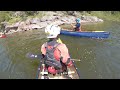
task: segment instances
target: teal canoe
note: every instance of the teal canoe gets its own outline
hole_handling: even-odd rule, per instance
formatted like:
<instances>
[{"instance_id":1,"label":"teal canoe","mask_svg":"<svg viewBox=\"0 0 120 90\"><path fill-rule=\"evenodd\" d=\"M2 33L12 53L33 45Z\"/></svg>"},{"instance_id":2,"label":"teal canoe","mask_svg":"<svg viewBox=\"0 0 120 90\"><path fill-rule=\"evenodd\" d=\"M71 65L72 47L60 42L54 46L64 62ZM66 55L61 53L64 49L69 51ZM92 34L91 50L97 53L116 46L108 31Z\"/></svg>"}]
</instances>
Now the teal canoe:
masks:
<instances>
[{"instance_id":1,"label":"teal canoe","mask_svg":"<svg viewBox=\"0 0 120 90\"><path fill-rule=\"evenodd\" d=\"M84 31L80 32L76 31L75 33L75 31L65 30L61 30L60 34L65 35L72 36L81 37L94 38L108 38L110 34L110 32L104 31Z\"/></svg>"}]
</instances>

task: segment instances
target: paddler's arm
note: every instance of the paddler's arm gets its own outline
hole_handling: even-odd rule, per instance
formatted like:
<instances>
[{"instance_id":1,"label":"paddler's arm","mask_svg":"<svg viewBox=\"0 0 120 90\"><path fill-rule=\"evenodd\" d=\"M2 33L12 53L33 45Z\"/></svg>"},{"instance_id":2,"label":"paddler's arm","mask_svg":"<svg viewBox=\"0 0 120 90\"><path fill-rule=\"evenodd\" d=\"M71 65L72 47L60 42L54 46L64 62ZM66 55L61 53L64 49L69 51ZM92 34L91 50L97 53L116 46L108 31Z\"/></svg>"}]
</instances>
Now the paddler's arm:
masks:
<instances>
[{"instance_id":1,"label":"paddler's arm","mask_svg":"<svg viewBox=\"0 0 120 90\"><path fill-rule=\"evenodd\" d=\"M72 62L70 58L70 56L68 50L68 49L65 44L62 44L57 47L59 50L60 50L62 59L61 60L62 62L68 66L72 66Z\"/></svg>"},{"instance_id":2,"label":"paddler's arm","mask_svg":"<svg viewBox=\"0 0 120 90\"><path fill-rule=\"evenodd\" d=\"M70 24L74 29L76 26L72 24Z\"/></svg>"}]
</instances>

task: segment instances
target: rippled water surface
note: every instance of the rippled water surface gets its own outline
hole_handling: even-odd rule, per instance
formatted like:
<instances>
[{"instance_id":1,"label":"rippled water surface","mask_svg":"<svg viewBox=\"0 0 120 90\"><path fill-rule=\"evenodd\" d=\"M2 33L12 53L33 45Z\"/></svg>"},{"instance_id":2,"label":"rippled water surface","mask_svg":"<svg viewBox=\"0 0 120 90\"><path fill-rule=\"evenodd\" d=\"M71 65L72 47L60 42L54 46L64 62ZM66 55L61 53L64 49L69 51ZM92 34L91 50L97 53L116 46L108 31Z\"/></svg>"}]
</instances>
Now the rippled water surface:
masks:
<instances>
[{"instance_id":1,"label":"rippled water surface","mask_svg":"<svg viewBox=\"0 0 120 90\"><path fill-rule=\"evenodd\" d=\"M110 37L107 39L99 39L81 38L75 37L62 35L60 36L62 40L67 46L69 49L71 57L75 59L81 59L80 63L76 61L76 64L79 69L80 73L82 79L102 79L107 78L105 79L114 78L120 78L120 52L120 23L116 22L103 22L105 23L87 25L82 27L85 30L96 30L109 31L110 33ZM35 79L36 77L37 69L39 64L39 60L31 60L26 58L25 55L27 52L40 53L40 48L43 43L48 40L46 38L43 30L32 30L34 31L21 32L10 35L9 34L7 38L0 39L0 78L11 79Z\"/></svg>"}]
</instances>

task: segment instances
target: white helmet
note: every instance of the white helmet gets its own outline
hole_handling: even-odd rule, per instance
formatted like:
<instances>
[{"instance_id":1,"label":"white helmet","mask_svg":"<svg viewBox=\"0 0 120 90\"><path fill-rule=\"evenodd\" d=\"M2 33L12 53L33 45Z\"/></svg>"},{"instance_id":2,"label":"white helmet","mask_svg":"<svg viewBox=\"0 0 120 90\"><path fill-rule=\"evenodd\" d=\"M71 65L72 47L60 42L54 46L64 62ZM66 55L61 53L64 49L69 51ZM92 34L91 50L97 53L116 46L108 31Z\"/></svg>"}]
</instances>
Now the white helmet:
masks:
<instances>
[{"instance_id":1,"label":"white helmet","mask_svg":"<svg viewBox=\"0 0 120 90\"><path fill-rule=\"evenodd\" d=\"M45 29L45 33L48 35L47 38L55 38L59 35L57 34L61 34L60 33L61 28L59 26L55 25L48 25Z\"/></svg>"}]
</instances>

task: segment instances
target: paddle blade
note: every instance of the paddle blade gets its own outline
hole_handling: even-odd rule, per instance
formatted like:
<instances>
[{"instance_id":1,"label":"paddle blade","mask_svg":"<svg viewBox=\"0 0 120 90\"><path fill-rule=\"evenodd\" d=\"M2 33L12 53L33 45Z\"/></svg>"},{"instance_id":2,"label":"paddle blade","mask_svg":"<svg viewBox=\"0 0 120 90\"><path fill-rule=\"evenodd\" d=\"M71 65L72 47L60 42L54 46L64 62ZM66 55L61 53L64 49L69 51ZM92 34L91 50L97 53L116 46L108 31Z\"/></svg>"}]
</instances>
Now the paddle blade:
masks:
<instances>
[{"instance_id":1,"label":"paddle blade","mask_svg":"<svg viewBox=\"0 0 120 90\"><path fill-rule=\"evenodd\" d=\"M35 55L29 52L29 53L26 54L26 57L32 59L38 58L37 57L37 55Z\"/></svg>"},{"instance_id":2,"label":"paddle blade","mask_svg":"<svg viewBox=\"0 0 120 90\"><path fill-rule=\"evenodd\" d=\"M26 57L32 59L39 58L37 59L42 59L44 57L40 54L36 55L38 54L34 54L30 52L26 54Z\"/></svg>"}]
</instances>

